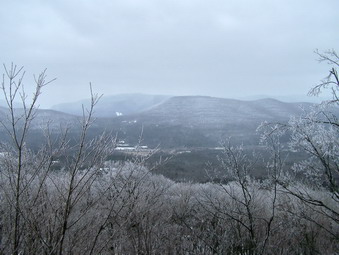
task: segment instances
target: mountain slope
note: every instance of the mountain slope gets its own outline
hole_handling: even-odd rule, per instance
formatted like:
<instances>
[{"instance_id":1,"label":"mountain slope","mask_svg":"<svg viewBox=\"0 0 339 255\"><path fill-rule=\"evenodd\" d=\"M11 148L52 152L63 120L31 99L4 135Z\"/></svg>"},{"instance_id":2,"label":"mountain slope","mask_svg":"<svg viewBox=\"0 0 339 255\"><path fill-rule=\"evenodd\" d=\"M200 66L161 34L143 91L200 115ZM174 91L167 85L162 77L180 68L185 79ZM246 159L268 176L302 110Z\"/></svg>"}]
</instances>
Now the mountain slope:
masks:
<instances>
[{"instance_id":1,"label":"mountain slope","mask_svg":"<svg viewBox=\"0 0 339 255\"><path fill-rule=\"evenodd\" d=\"M119 95L107 96L103 96L99 101L95 109L95 117L114 117L122 115L127 115L144 111L159 104L163 102L171 96L157 95L135 94L121 94ZM81 101L70 103L61 104L53 106L52 109L63 112L79 116L83 115L82 114L82 105L88 107L90 103L90 99L86 99Z\"/></svg>"},{"instance_id":2,"label":"mountain slope","mask_svg":"<svg viewBox=\"0 0 339 255\"><path fill-rule=\"evenodd\" d=\"M302 113L302 108L308 108L313 104L307 103L286 103L271 99L265 99L253 101L245 101L210 97L194 96L171 97L161 104L141 113L118 117L114 121L115 125L119 125L120 130L127 134L142 128L144 141L148 142L152 141L152 145L159 144L171 147L175 147L175 143L181 146L204 146L217 145L222 140L226 138L231 137L238 142L242 142L256 144L257 140L256 129L260 123L264 121L275 122L286 122L292 115L298 115Z\"/></svg>"},{"instance_id":3,"label":"mountain slope","mask_svg":"<svg viewBox=\"0 0 339 255\"><path fill-rule=\"evenodd\" d=\"M101 118L97 117L90 131L91 137L99 134L105 130L111 132L132 145L138 144L141 138L142 144L151 147L171 148L184 147L217 147L222 140L231 137L233 142L254 145L258 145L258 137L256 130L259 124L264 121L275 122L286 122L293 115L299 115L303 112L301 107L308 108L313 104L307 103L286 103L272 99L267 99L248 101L198 96L186 96L166 98L165 102L163 97L155 97L153 101L147 95L146 101L128 102L124 95L125 105L132 105L128 115L108 118ZM75 138L80 130L80 117L52 110L38 110L37 115L31 126L33 130L39 130L48 123L50 130L56 133L62 128L69 127ZM5 108L0 108L0 121L5 119ZM95 111L104 115L112 111L110 107L105 114L98 106ZM18 109L16 113L20 114L22 110ZM107 104L102 104L101 107L107 106ZM132 96L133 99L140 98Z\"/></svg>"},{"instance_id":4,"label":"mountain slope","mask_svg":"<svg viewBox=\"0 0 339 255\"><path fill-rule=\"evenodd\" d=\"M53 110L37 109L36 113L32 122L31 121L30 129L33 130L42 129L48 127L51 131L58 132L62 128L69 126L74 128L76 124L79 124L79 117L69 114ZM4 107L0 107L0 121L6 125L9 120L9 113L8 109ZM15 116L18 118L24 114L24 110L21 108L15 108ZM21 118L18 124L19 124L24 120Z\"/></svg>"},{"instance_id":5,"label":"mountain slope","mask_svg":"<svg viewBox=\"0 0 339 255\"><path fill-rule=\"evenodd\" d=\"M228 123L256 122L263 120L286 120L292 115L300 114L302 111L300 107L308 107L312 104L306 103L286 103L273 99L265 99L253 101L245 101L229 99L197 96L187 96L183 97L173 97L161 104L149 110L137 115L140 120L153 122L152 121L172 123L178 123L190 126L213 126Z\"/></svg>"}]
</instances>

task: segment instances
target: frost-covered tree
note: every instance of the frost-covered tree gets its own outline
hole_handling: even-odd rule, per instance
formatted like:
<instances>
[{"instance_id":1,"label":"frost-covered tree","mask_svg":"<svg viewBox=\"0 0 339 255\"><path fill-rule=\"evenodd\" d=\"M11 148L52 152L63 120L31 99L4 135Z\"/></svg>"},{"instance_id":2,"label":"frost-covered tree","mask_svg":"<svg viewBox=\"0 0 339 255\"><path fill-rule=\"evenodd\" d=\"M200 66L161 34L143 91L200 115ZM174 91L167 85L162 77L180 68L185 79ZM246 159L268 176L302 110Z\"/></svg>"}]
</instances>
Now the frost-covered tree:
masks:
<instances>
[{"instance_id":1,"label":"frost-covered tree","mask_svg":"<svg viewBox=\"0 0 339 255\"><path fill-rule=\"evenodd\" d=\"M114 140L108 135L103 134L92 141L87 138L88 131L93 121L92 113L99 97L91 92L92 99L90 107L83 110L84 114L79 123L79 137L76 143L70 143L67 134L67 127L56 139L52 137L48 125L41 131L44 141L38 151L31 149L29 142L30 132L39 112L37 103L42 90L50 81L46 81L46 71L42 72L38 77L34 77L34 92L30 100L24 89L24 70L12 64L9 69L5 66L1 87L8 108L2 110L0 123L3 133L7 134L7 139L3 138L0 144L1 152L0 171L1 225L0 254L64 254L75 246L72 242L80 235L86 235L88 228L83 229L82 226L90 225L91 220L89 218L99 199L95 197L91 191L92 185L98 177L100 169L106 158L114 149ZM53 170L53 162L61 155L64 159L65 163L63 168L58 171ZM88 246L92 240L87 240ZM15 103L21 102L20 107Z\"/></svg>"},{"instance_id":2,"label":"frost-covered tree","mask_svg":"<svg viewBox=\"0 0 339 255\"><path fill-rule=\"evenodd\" d=\"M19 254L24 227L23 226L25 220L24 213L23 204L27 202L27 196L30 196L28 187L34 182L37 176L41 174L42 169L46 167L48 172L48 164L50 160L49 154L42 157L37 157L35 162L30 162L29 159L31 155L26 143L31 124L35 117L37 112L37 101L43 87L47 85L50 81L46 81L46 75L44 70L38 77L34 77L35 89L30 102L23 88L23 80L25 73L22 69L12 64L9 68L4 66L5 72L2 78L1 88L3 93L4 99L7 105L7 111L3 112L3 117L0 122L2 128L7 133L9 142L0 144L3 156L1 171L1 182L3 190L2 196L7 205L10 209L7 215L3 215L3 221L7 221L10 225L8 239L3 240L11 247L11 254ZM15 107L16 101L21 102L21 110ZM8 190L4 189L4 179L7 179ZM37 167L32 169L32 164Z\"/></svg>"},{"instance_id":3,"label":"frost-covered tree","mask_svg":"<svg viewBox=\"0 0 339 255\"><path fill-rule=\"evenodd\" d=\"M312 106L311 109L305 109L305 113L300 116L293 116L287 124L267 125L263 125L263 138L275 137L287 134L291 137L288 144L288 149L291 155L298 152L299 158L302 154L303 159L294 163L291 170L278 178L279 183L285 191L294 196L307 205L316 213L332 221L333 225L324 225L315 219L309 218L310 220L326 229L334 238L339 239L339 233L338 229L339 219L339 123L338 119L339 113L339 100L338 96L339 88L339 79L337 71L339 64L339 58L336 51L332 50L324 53L316 52L321 62L325 62L330 65L329 75L316 86L309 91L310 95L317 95L326 89L331 92L332 98L317 105ZM278 149L282 149L281 144L276 144Z\"/></svg>"}]
</instances>

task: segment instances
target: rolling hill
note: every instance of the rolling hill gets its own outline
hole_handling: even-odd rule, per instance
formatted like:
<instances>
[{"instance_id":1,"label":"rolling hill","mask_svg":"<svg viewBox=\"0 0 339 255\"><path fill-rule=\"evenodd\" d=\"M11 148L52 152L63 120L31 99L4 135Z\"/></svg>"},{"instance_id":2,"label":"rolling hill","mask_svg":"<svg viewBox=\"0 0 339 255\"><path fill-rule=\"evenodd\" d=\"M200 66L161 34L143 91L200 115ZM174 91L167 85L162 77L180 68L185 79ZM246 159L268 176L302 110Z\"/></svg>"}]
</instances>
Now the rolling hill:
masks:
<instances>
[{"instance_id":1,"label":"rolling hill","mask_svg":"<svg viewBox=\"0 0 339 255\"><path fill-rule=\"evenodd\" d=\"M230 137L236 143L254 145L258 144L258 136L255 130L262 121L277 122L286 122L291 116L300 114L303 108L308 108L313 104L307 103L286 103L273 99L266 99L247 101L201 96L186 96L170 97L133 94L127 95L103 98L103 102L96 107L96 119L91 130L91 136L97 135L105 130L117 135L119 139L125 140L130 144L138 144L141 138L143 144L150 147L173 148L213 147L219 145L220 141ZM70 126L74 135L80 130L80 117L68 113L75 107L75 103L70 105L64 105L66 113L53 110L39 110L35 120L32 125L32 129L38 130L48 122L52 131L57 132L62 127ZM4 118L4 108L0 108L0 119ZM122 111L120 115L116 116L116 111ZM18 109L18 114L22 111Z\"/></svg>"},{"instance_id":2,"label":"rolling hill","mask_svg":"<svg viewBox=\"0 0 339 255\"><path fill-rule=\"evenodd\" d=\"M286 122L291 116L301 114L303 108L308 108L313 104L307 103L286 103L273 99L266 99L251 101L245 101L212 97L194 96L181 96L167 99L166 101L148 110L142 112L116 118L113 121L113 126L117 127L126 135L126 139L136 139L135 134L138 130L143 132L143 140L153 146L159 145L167 147L174 147L179 146L188 147L215 146L222 140L231 136L237 142L242 142L256 144L257 140L256 129L260 123L264 121L275 122ZM130 137L126 134L134 134Z\"/></svg>"},{"instance_id":3,"label":"rolling hill","mask_svg":"<svg viewBox=\"0 0 339 255\"><path fill-rule=\"evenodd\" d=\"M38 109L33 121L30 127L33 130L42 129L48 126L51 131L57 132L61 127L65 127L69 125L70 127L74 127L79 121L79 117L66 113L53 110L43 109ZM4 124L8 123L8 115L9 113L6 107L0 107L0 121L4 123ZM23 115L24 111L22 108L15 108L15 114L18 118Z\"/></svg>"},{"instance_id":4,"label":"rolling hill","mask_svg":"<svg viewBox=\"0 0 339 255\"><path fill-rule=\"evenodd\" d=\"M103 96L100 100L96 106L95 111L95 117L104 117L109 118L123 115L127 115L143 111L160 104L171 96L157 95L135 94L122 94L118 95L108 96ZM56 105L51 108L55 110L79 116L82 116L82 104L87 108L90 104L90 99L86 99L81 101Z\"/></svg>"},{"instance_id":5,"label":"rolling hill","mask_svg":"<svg viewBox=\"0 0 339 255\"><path fill-rule=\"evenodd\" d=\"M156 172L178 181L186 180L203 182L208 180L204 171L207 162L214 164L214 167L218 167L217 156L222 152L216 149L224 139L231 138L232 144L243 144L245 149L249 151L260 149L258 146L259 136L256 132L258 126L262 121L277 122L287 122L291 116L302 114L302 108L308 109L312 104L308 103L286 103L273 99L265 99L248 101L200 96L182 96L166 98L162 102L149 100L141 106L141 102L130 102L125 98L124 104L133 106L130 111L125 111L126 115L115 116L116 108L109 108L109 105L116 105L116 100L112 104L106 101L101 107L107 106L106 112L101 112L100 108L96 108L96 112L100 112L104 115L115 115L108 118L97 117L89 131L88 138L92 138L107 130L120 139L133 146L137 144L146 145L150 148L159 148L160 152L149 160L156 162L161 157L165 158L171 156L171 161L157 169ZM34 149L39 149L44 141L43 128L48 123L53 136L56 140L59 131L69 126L69 138L71 143L78 138L81 126L81 117L58 111L39 109L32 124L28 142ZM131 159L132 155L117 151L112 156L112 160ZM6 110L0 106L0 120L5 122ZM6 131L0 127L0 135L2 142L6 142ZM262 167L258 166L255 172L260 176ZM23 113L21 109L17 109L17 114ZM130 100L138 100L133 95ZM68 113L71 109L66 109Z\"/></svg>"}]
</instances>

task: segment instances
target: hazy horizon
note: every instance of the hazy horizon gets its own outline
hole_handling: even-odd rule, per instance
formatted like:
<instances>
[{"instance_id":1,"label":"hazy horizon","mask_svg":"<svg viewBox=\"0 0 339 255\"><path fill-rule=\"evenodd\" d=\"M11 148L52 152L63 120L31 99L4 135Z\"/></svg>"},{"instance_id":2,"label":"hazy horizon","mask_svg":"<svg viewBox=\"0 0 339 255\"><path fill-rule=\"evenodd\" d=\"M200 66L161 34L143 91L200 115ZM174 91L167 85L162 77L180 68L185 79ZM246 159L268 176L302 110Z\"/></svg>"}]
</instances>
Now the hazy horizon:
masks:
<instances>
[{"instance_id":1,"label":"hazy horizon","mask_svg":"<svg viewBox=\"0 0 339 255\"><path fill-rule=\"evenodd\" d=\"M334 0L318 1L253 1L189 0L178 1L134 0L102 0L98 2L73 0L42 1L36 0L25 2L15 0L3 2L0 12L1 51L0 62L8 65L12 62L26 68L25 87L28 92L32 90L33 75L47 68L47 79L58 78L45 88L39 102L42 108L48 108L56 104L81 100L89 97L89 82L92 82L93 90L99 94L111 95L126 93L165 94L166 95L202 95L229 98L243 98L261 95L288 97L292 95L306 95L310 88L315 85L328 74L328 67L325 63L319 64L314 50L322 52L336 47L339 37L337 26L339 18L336 12L339 6L339 2Z\"/></svg>"},{"instance_id":2,"label":"hazy horizon","mask_svg":"<svg viewBox=\"0 0 339 255\"><path fill-rule=\"evenodd\" d=\"M329 97L325 97L321 95L319 96L311 96L306 94L304 95L255 95L240 97L226 97L220 96L198 95L187 95L189 94L181 95L172 95L144 93L136 93L130 92L132 93L125 93L105 95L106 94L97 94L102 97L100 100L103 98L117 97L122 96L139 95L160 96L177 97L175 96L204 97L204 96L211 97L221 98L228 99L233 99L243 101L253 101L263 99L269 99L269 98L278 100L283 102L290 103L298 102L303 103L301 102L310 103L321 103L322 101L330 99ZM41 109L53 109L58 106L72 104L72 105L79 104L79 109L81 108L81 104L85 103L90 101L90 96L86 97L69 101L63 101L57 102L56 100L54 104L46 105L41 104L38 102L37 106ZM7 107L5 100L1 98L0 101L0 106ZM22 106L20 101L15 101L15 107L21 108ZM42 93L41 97L43 98L44 96Z\"/></svg>"}]
</instances>

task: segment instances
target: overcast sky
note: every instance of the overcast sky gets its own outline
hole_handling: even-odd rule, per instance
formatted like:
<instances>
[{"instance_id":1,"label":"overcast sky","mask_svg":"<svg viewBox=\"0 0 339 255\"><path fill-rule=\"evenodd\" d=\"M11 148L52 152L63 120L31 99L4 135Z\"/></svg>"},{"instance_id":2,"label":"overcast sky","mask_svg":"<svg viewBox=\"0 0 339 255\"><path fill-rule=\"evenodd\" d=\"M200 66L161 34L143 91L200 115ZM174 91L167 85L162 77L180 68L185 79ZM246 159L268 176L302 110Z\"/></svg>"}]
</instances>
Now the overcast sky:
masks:
<instances>
[{"instance_id":1,"label":"overcast sky","mask_svg":"<svg viewBox=\"0 0 339 255\"><path fill-rule=\"evenodd\" d=\"M106 95L135 92L155 94L186 95L206 95L224 97L245 97L253 95L303 95L322 78L327 75L328 66L318 63L314 50L338 49L339 31L339 0L154 0L18 0L0 0L0 62L7 64L13 62L18 65L23 65L27 71L25 85L28 91L32 83L32 74L47 68L48 77L58 79L45 88L40 101L41 107L48 107L54 104L88 98L90 81L95 91Z\"/></svg>"}]
</instances>

